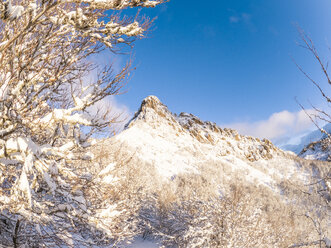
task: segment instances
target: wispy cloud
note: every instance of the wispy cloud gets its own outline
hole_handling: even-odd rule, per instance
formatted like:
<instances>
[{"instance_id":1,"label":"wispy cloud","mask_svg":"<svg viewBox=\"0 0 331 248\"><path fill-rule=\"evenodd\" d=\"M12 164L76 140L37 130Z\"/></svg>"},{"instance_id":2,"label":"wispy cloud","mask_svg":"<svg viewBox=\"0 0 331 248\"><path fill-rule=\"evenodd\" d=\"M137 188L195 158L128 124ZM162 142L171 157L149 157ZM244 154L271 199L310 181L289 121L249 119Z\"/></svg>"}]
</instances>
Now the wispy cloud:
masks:
<instances>
[{"instance_id":1,"label":"wispy cloud","mask_svg":"<svg viewBox=\"0 0 331 248\"><path fill-rule=\"evenodd\" d=\"M257 32L257 28L253 22L252 19L252 15L248 13L242 12L244 13L238 13L234 10L227 10L231 13L229 17L229 22L234 25L237 25L242 24L252 32Z\"/></svg>"},{"instance_id":2,"label":"wispy cloud","mask_svg":"<svg viewBox=\"0 0 331 248\"><path fill-rule=\"evenodd\" d=\"M296 112L290 112L286 110L281 112L273 113L268 119L254 122L242 122L226 125L235 129L240 133L246 135L250 135L255 137L264 138L270 139L274 141L287 136L292 136L313 129L314 127L310 119L303 110ZM308 110L307 109L308 113L313 113L313 110Z\"/></svg>"},{"instance_id":3,"label":"wispy cloud","mask_svg":"<svg viewBox=\"0 0 331 248\"><path fill-rule=\"evenodd\" d=\"M251 15L247 13L242 13L238 14L236 13L232 15L229 18L230 23L236 23L243 22L247 24L251 23Z\"/></svg>"},{"instance_id":4,"label":"wispy cloud","mask_svg":"<svg viewBox=\"0 0 331 248\"><path fill-rule=\"evenodd\" d=\"M230 16L229 19L230 23L238 23L240 20L241 19L237 16Z\"/></svg>"}]
</instances>

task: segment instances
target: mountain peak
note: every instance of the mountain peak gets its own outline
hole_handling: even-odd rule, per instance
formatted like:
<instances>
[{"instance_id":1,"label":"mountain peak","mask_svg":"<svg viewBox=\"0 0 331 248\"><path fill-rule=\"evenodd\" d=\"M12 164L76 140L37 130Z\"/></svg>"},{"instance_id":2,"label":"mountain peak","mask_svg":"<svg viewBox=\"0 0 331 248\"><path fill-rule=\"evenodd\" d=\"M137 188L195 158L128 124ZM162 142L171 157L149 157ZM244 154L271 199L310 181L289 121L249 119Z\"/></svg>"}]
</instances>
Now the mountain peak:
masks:
<instances>
[{"instance_id":1,"label":"mountain peak","mask_svg":"<svg viewBox=\"0 0 331 248\"><path fill-rule=\"evenodd\" d=\"M235 130L218 127L216 123L202 120L192 114L186 113L182 113L178 115L172 114L164 104L155 96L149 96L143 100L139 109L134 116L126 126L126 129L117 139L130 140L132 143L132 137L137 137L136 142L142 142L136 147L148 146L153 147L154 151L165 148L158 147L158 144L163 144L167 143L170 148L174 150L180 150L184 149L201 151L206 150L206 156L210 155L211 150L216 151L215 157L232 155L252 162L261 159L269 160L275 155L281 152L269 140L260 140L256 138L241 135ZM194 150L191 146L196 147ZM159 142L154 141L159 139Z\"/></svg>"},{"instance_id":2,"label":"mountain peak","mask_svg":"<svg viewBox=\"0 0 331 248\"><path fill-rule=\"evenodd\" d=\"M155 109L157 106L162 105L163 105L159 99L157 99L159 98L153 95L151 95L147 97L142 101L141 108L148 107Z\"/></svg>"},{"instance_id":3,"label":"mountain peak","mask_svg":"<svg viewBox=\"0 0 331 248\"><path fill-rule=\"evenodd\" d=\"M168 109L166 105L165 105L155 96L152 95L147 97L143 100L139 109L135 114L134 116L129 122L126 126L126 128L131 127L135 123L139 121L142 121L150 123L150 124L160 122L165 119L169 121L175 121L175 120L172 114Z\"/></svg>"}]
</instances>

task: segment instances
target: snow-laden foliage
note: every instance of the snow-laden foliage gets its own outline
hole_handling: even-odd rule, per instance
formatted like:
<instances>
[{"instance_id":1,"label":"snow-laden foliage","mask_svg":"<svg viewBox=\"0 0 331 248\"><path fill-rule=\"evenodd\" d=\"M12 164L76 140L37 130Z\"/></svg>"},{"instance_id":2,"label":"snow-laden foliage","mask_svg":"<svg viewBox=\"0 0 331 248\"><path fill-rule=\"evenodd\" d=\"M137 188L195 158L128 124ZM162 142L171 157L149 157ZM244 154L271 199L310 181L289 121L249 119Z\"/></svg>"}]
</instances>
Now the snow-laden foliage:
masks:
<instances>
[{"instance_id":1,"label":"snow-laden foliage","mask_svg":"<svg viewBox=\"0 0 331 248\"><path fill-rule=\"evenodd\" d=\"M165 208L157 205L142 211L141 215L145 226L145 235L155 235L168 247L248 247L287 247L291 242L293 238L293 233L288 232L291 228L289 216L284 220L280 220L276 225L269 220L264 209L263 202L253 198L253 194L247 194L247 190L236 188L229 195L221 197L214 197L207 200L203 200L197 196L191 196L189 200L182 199L177 203ZM283 222L284 225L279 225Z\"/></svg>"},{"instance_id":2,"label":"snow-laden foliage","mask_svg":"<svg viewBox=\"0 0 331 248\"><path fill-rule=\"evenodd\" d=\"M125 238L133 232L129 227L135 223L125 222L126 218L130 219L130 213L124 214L116 221L111 222L116 216L118 206L102 199L107 199L109 188L96 179L97 172L82 167L82 160L89 160L90 156L84 152L84 147L88 146L88 139L94 132L104 130L117 119L110 118L107 108L91 111L91 107L101 100L109 96L118 94L126 80L130 71L130 62L115 75L111 66L100 69L88 59L106 48L116 53L126 46L130 47L135 40L143 37L151 23L150 19L135 17L121 17L118 11L126 8L141 7L155 7L164 0L76 0L72 1L26 0L19 1L7 0L0 3L0 194L0 244L18 247L24 244L30 247L34 244L52 246L59 245L74 246L78 243L87 246ZM103 224L99 224L104 215L100 214L99 208L108 209L109 221ZM97 74L96 79L87 81L87 76L91 73ZM119 229L113 228L117 223L127 226Z\"/></svg>"}]
</instances>

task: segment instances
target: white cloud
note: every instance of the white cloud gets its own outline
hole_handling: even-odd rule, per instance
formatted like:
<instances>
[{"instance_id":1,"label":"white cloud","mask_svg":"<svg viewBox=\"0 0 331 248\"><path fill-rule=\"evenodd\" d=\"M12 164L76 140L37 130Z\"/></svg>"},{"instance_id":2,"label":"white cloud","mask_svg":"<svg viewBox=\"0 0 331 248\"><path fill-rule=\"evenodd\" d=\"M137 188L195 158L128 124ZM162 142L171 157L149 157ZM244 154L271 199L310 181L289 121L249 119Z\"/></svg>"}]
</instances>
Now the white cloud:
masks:
<instances>
[{"instance_id":1,"label":"white cloud","mask_svg":"<svg viewBox=\"0 0 331 248\"><path fill-rule=\"evenodd\" d=\"M275 113L270 116L267 120L263 120L254 122L247 122L235 123L228 125L231 128L237 129L239 133L252 136L261 138L265 138L273 140L277 140L283 137L296 135L312 129L315 127L304 111L302 110L298 112L291 112L284 110L285 111ZM314 112L311 110L306 110L310 113Z\"/></svg>"}]
</instances>

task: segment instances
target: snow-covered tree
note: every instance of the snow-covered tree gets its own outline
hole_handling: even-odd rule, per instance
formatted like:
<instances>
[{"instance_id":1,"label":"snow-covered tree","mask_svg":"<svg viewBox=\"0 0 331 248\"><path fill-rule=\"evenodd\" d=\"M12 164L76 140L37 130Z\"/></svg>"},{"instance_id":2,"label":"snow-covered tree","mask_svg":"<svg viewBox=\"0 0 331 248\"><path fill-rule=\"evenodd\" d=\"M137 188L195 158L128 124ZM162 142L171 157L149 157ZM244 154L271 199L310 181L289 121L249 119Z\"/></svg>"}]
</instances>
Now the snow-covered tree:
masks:
<instances>
[{"instance_id":1,"label":"snow-covered tree","mask_svg":"<svg viewBox=\"0 0 331 248\"><path fill-rule=\"evenodd\" d=\"M101 225L102 218L97 209L104 208L110 210L110 205L100 199L106 199L110 189L101 183L82 161L90 158L83 150L88 144L88 139L94 132L104 130L116 120L110 117L107 109L98 109L92 108L95 104L109 96L118 94L125 83L130 72L130 62L120 71L115 74L111 65L101 69L89 59L106 48L115 53L132 46L134 41L144 36L153 21L146 18L121 16L119 11L128 8L156 7L165 0L28 0L17 1L7 0L0 3L0 196L0 245L19 247L23 245L30 247L37 244L43 244L49 246L61 245L74 246L78 243L82 246L110 242L130 236L132 222L125 222L124 218L130 218L130 214L122 215L122 219L115 223L128 223L122 234L118 231L113 235L111 226ZM91 73L98 74L95 80L86 80ZM112 206L114 217L116 212L116 206Z\"/></svg>"}]
</instances>

